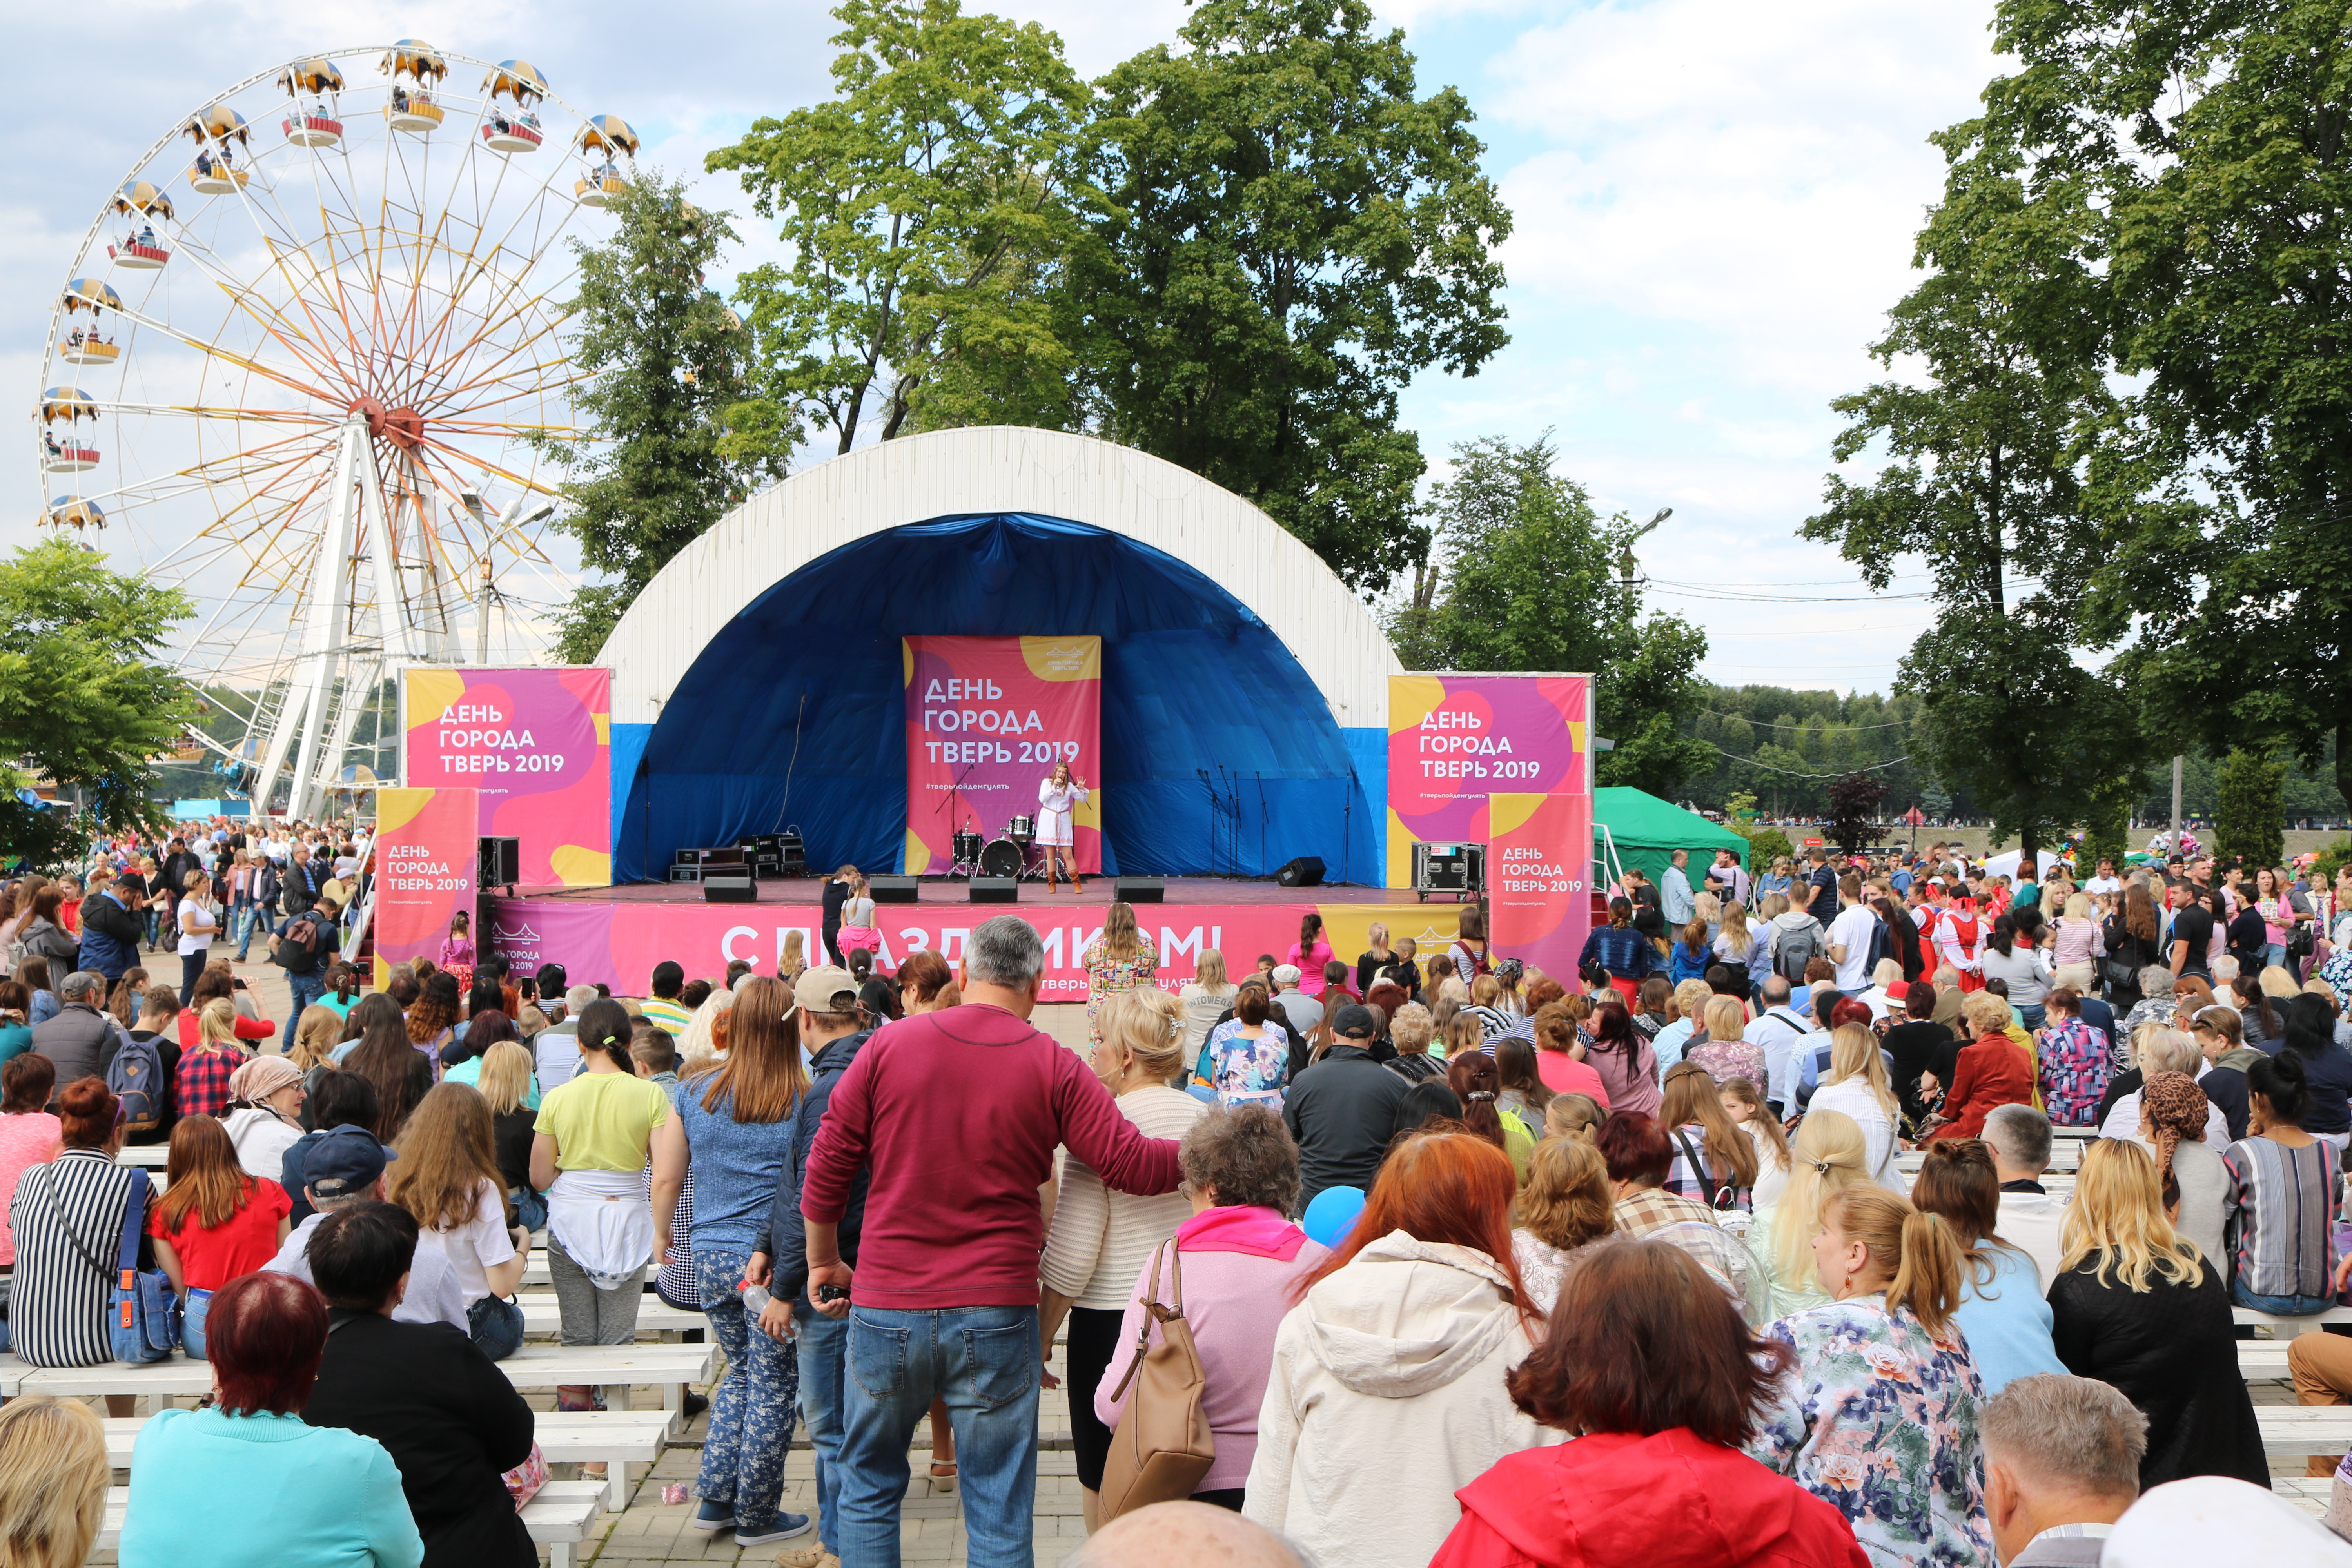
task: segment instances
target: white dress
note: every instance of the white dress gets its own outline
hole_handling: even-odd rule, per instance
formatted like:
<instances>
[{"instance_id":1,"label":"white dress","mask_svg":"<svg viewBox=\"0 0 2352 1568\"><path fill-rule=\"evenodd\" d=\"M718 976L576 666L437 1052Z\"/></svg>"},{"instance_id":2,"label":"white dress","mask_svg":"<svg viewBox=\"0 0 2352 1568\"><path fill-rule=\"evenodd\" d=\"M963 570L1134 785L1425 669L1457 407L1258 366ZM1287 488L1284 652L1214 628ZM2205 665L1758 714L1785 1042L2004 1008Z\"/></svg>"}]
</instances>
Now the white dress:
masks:
<instances>
[{"instance_id":1,"label":"white dress","mask_svg":"<svg viewBox=\"0 0 2352 1568\"><path fill-rule=\"evenodd\" d=\"M1050 776L1041 783L1039 790L1039 813L1034 841L1038 846L1069 847L1073 846L1073 826L1076 805L1088 798L1088 791L1074 783L1057 785Z\"/></svg>"}]
</instances>

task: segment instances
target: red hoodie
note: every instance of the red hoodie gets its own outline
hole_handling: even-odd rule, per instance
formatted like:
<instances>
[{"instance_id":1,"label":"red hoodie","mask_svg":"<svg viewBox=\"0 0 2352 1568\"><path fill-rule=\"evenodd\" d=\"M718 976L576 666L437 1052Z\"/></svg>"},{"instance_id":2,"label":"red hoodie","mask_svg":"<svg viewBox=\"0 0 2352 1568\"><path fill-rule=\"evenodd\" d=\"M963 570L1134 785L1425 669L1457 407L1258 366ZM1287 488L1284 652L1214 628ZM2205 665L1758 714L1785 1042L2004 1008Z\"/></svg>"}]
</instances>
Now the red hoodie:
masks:
<instances>
[{"instance_id":1,"label":"red hoodie","mask_svg":"<svg viewBox=\"0 0 2352 1568\"><path fill-rule=\"evenodd\" d=\"M1738 1451L1705 1441L1685 1427L1645 1437L1625 1434L1590 1435L1558 1446L1512 1453L1456 1495L1465 1512L1429 1568L1869 1568L1869 1561L1838 1509Z\"/></svg>"}]
</instances>

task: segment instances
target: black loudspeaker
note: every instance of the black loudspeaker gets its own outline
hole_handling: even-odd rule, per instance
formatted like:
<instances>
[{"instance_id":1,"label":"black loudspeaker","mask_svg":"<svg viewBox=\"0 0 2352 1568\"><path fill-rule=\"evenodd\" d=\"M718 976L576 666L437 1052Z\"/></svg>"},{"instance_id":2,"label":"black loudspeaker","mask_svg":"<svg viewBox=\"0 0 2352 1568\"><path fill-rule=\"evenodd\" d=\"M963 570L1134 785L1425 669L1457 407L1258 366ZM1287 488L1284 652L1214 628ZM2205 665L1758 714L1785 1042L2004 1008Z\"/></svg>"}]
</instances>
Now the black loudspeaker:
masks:
<instances>
[{"instance_id":1,"label":"black loudspeaker","mask_svg":"<svg viewBox=\"0 0 2352 1568\"><path fill-rule=\"evenodd\" d=\"M748 903L756 901L757 895L754 877L747 867L722 870L715 868L706 870L701 881L704 900L708 903Z\"/></svg>"},{"instance_id":2,"label":"black loudspeaker","mask_svg":"<svg viewBox=\"0 0 2352 1568\"><path fill-rule=\"evenodd\" d=\"M478 887L511 886L520 880L519 838L510 837L483 837L478 839Z\"/></svg>"},{"instance_id":3,"label":"black loudspeaker","mask_svg":"<svg viewBox=\"0 0 2352 1568\"><path fill-rule=\"evenodd\" d=\"M1164 901L1165 879L1157 877L1119 877L1113 879L1113 900L1137 904L1159 904Z\"/></svg>"},{"instance_id":4,"label":"black loudspeaker","mask_svg":"<svg viewBox=\"0 0 2352 1568\"><path fill-rule=\"evenodd\" d=\"M1323 885L1326 864L1318 858L1309 856L1296 858L1286 864L1277 871L1276 879L1278 885L1285 887L1310 887Z\"/></svg>"},{"instance_id":5,"label":"black loudspeaker","mask_svg":"<svg viewBox=\"0 0 2352 1568\"><path fill-rule=\"evenodd\" d=\"M912 876L876 875L868 879L869 895L877 904L912 904L918 900L918 879Z\"/></svg>"},{"instance_id":6,"label":"black loudspeaker","mask_svg":"<svg viewBox=\"0 0 2352 1568\"><path fill-rule=\"evenodd\" d=\"M969 901L975 903L1010 903L1017 901L1019 883L1016 878L976 876L969 881Z\"/></svg>"}]
</instances>

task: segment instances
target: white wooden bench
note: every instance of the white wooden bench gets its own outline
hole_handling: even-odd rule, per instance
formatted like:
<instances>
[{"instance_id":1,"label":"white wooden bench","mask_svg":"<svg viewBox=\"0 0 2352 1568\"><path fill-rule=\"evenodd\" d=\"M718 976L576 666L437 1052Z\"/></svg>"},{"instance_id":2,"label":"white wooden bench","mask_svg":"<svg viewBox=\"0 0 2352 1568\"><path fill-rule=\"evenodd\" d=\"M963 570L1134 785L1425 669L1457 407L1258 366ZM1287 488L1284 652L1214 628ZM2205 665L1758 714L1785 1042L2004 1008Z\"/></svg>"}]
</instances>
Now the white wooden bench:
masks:
<instances>
[{"instance_id":1,"label":"white wooden bench","mask_svg":"<svg viewBox=\"0 0 2352 1568\"><path fill-rule=\"evenodd\" d=\"M668 1436L668 1418L665 1412L613 1410L603 1412L535 1412L534 1433L544 1458L552 1463L604 1463L607 1468L605 1509L616 1513L625 1510L628 1495L628 1465L650 1466L658 1459ZM108 1418L104 1422L110 1465L120 1471L129 1468L144 1417Z\"/></svg>"},{"instance_id":2,"label":"white wooden bench","mask_svg":"<svg viewBox=\"0 0 2352 1568\"><path fill-rule=\"evenodd\" d=\"M2238 1341L2236 1345L2242 1379L2248 1382L2286 1381L2290 1375L2287 1356L2290 1342L2282 1340L2263 1341Z\"/></svg>"},{"instance_id":3,"label":"white wooden bench","mask_svg":"<svg viewBox=\"0 0 2352 1568\"><path fill-rule=\"evenodd\" d=\"M2275 1494L2294 1503L2309 1514L2324 1520L2333 1499L2334 1477L2273 1476L2272 1488Z\"/></svg>"},{"instance_id":4,"label":"white wooden bench","mask_svg":"<svg viewBox=\"0 0 2352 1568\"><path fill-rule=\"evenodd\" d=\"M669 1305L649 1292L639 1307L636 1331L640 1337L659 1332L676 1332L708 1328L708 1319L700 1311L686 1311ZM561 1316L557 1299L552 1293L522 1291L516 1298L523 1309L526 1334L554 1335L561 1331Z\"/></svg>"},{"instance_id":5,"label":"white wooden bench","mask_svg":"<svg viewBox=\"0 0 2352 1568\"><path fill-rule=\"evenodd\" d=\"M549 1546L551 1568L574 1568L578 1550L604 1511L604 1483L593 1481L551 1481L519 1511L532 1542ZM110 1552L118 1546L127 1503L127 1489L109 1489L98 1549Z\"/></svg>"},{"instance_id":6,"label":"white wooden bench","mask_svg":"<svg viewBox=\"0 0 2352 1568\"><path fill-rule=\"evenodd\" d=\"M160 1143L150 1145L124 1145L117 1152L116 1159L119 1163L137 1166L157 1172L163 1170L168 1161L168 1145Z\"/></svg>"},{"instance_id":7,"label":"white wooden bench","mask_svg":"<svg viewBox=\"0 0 2352 1568\"><path fill-rule=\"evenodd\" d=\"M2324 1456L2340 1458L2352 1446L2352 1405L2320 1406L2258 1405L2255 1410L2266 1453L2274 1456Z\"/></svg>"},{"instance_id":8,"label":"white wooden bench","mask_svg":"<svg viewBox=\"0 0 2352 1568\"><path fill-rule=\"evenodd\" d=\"M2232 1307L2233 1321L2241 1326L2268 1326L2273 1329L2274 1340L2291 1339L2305 1333L2320 1331L2324 1324L2352 1322L2352 1308L2335 1306L2315 1314L2290 1316L2275 1315L2241 1307Z\"/></svg>"}]
</instances>

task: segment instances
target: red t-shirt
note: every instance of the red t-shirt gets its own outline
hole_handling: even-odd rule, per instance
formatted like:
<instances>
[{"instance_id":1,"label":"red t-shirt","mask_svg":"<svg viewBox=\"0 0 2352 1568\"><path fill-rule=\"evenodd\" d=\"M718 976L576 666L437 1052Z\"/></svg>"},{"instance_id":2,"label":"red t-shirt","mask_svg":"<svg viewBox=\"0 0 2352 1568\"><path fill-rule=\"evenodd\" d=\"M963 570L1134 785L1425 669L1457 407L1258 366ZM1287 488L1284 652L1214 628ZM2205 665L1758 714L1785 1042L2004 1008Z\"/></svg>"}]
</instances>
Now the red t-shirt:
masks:
<instances>
[{"instance_id":1,"label":"red t-shirt","mask_svg":"<svg viewBox=\"0 0 2352 1568\"><path fill-rule=\"evenodd\" d=\"M1609 1096L1599 1073L1586 1062L1577 1060L1563 1051L1538 1049L1535 1053L1539 1079L1555 1094L1581 1093L1592 1098L1604 1111L1610 1109Z\"/></svg>"},{"instance_id":2,"label":"red t-shirt","mask_svg":"<svg viewBox=\"0 0 2352 1568\"><path fill-rule=\"evenodd\" d=\"M180 1258L185 1284L192 1289L214 1290L242 1275L257 1271L275 1258L279 1247L278 1222L291 1215L289 1196L278 1184L263 1178L250 1178L252 1189L244 1204L219 1226L203 1228L198 1209L192 1205L175 1229L163 1225L160 1203L149 1213L148 1234L170 1243Z\"/></svg>"}]
</instances>

